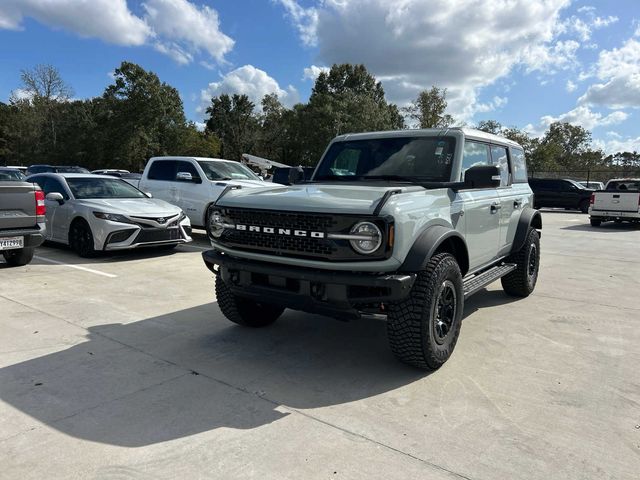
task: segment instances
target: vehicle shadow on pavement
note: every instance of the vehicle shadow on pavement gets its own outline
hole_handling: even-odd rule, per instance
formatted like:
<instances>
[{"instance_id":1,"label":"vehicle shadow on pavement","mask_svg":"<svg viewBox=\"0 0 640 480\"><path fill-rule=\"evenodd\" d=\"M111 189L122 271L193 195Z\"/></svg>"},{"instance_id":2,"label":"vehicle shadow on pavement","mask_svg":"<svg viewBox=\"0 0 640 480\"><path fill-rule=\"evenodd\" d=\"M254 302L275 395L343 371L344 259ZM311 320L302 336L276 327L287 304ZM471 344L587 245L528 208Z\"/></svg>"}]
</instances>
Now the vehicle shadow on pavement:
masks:
<instances>
[{"instance_id":1,"label":"vehicle shadow on pavement","mask_svg":"<svg viewBox=\"0 0 640 480\"><path fill-rule=\"evenodd\" d=\"M160 258L166 256L170 256L180 252L179 247L175 249L166 249L154 247L147 247L128 250L110 251L105 252L101 251L96 253L92 258L83 258L76 254L68 245L46 242L43 247L37 248L35 254L37 256L42 256L74 265L96 264L103 263L117 263L140 260L150 258ZM33 262L38 263L37 257Z\"/></svg>"},{"instance_id":2,"label":"vehicle shadow on pavement","mask_svg":"<svg viewBox=\"0 0 640 480\"><path fill-rule=\"evenodd\" d=\"M585 231L592 233L597 233L601 232L608 233L624 231L635 231L640 230L640 224L635 224L628 222L619 223L611 222L606 222L597 227L592 227L589 223L566 226L561 228L562 230Z\"/></svg>"},{"instance_id":3,"label":"vehicle shadow on pavement","mask_svg":"<svg viewBox=\"0 0 640 480\"><path fill-rule=\"evenodd\" d=\"M78 438L113 445L136 447L168 441L220 428L253 429L291 415L291 409L307 410L337 405L375 396L424 379L429 373L408 367L396 361L388 347L385 321L364 319L344 323L323 317L288 311L271 328L249 329L231 324L223 317L215 302L127 324L108 324L89 327L86 340L71 347L0 369L0 398L18 411L10 410L3 420L8 425L25 422L21 412L52 428ZM481 292L467 302L467 315L482 307L511 301L504 292Z\"/></svg>"},{"instance_id":4,"label":"vehicle shadow on pavement","mask_svg":"<svg viewBox=\"0 0 640 480\"><path fill-rule=\"evenodd\" d=\"M290 415L281 405L295 409L310 409L335 405L373 396L422 379L427 373L398 364L388 349L384 322L363 320L346 323L289 311L273 326L263 329L247 329L228 323L213 303L127 324L111 324L89 327L87 340L68 348L0 369L0 399L19 411L9 410L0 424L11 425L25 421L22 412L50 427L75 437L107 444L134 447L159 443L219 428L253 429Z\"/></svg>"}]
</instances>

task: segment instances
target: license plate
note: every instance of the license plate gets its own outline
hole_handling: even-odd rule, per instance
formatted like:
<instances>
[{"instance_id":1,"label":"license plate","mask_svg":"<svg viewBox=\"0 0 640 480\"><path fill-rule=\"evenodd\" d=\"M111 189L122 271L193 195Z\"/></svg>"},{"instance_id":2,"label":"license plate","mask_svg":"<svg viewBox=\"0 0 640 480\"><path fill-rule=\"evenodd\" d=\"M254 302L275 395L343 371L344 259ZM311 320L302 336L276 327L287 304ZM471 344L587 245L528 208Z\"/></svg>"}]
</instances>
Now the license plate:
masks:
<instances>
[{"instance_id":1,"label":"license plate","mask_svg":"<svg viewBox=\"0 0 640 480\"><path fill-rule=\"evenodd\" d=\"M0 250L4 250L19 249L24 247L24 237L20 236L21 237L12 237L0 238Z\"/></svg>"}]
</instances>

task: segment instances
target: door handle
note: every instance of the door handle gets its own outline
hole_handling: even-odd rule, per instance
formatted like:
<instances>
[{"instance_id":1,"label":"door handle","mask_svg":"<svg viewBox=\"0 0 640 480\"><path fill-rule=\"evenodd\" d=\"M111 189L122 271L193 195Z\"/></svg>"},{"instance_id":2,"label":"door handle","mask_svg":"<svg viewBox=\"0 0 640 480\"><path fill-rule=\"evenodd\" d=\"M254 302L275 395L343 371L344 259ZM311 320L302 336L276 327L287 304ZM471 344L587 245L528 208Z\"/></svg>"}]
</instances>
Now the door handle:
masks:
<instances>
[{"instance_id":1,"label":"door handle","mask_svg":"<svg viewBox=\"0 0 640 480\"><path fill-rule=\"evenodd\" d=\"M491 206L491 212L492 214L497 212L498 210L502 208L502 205L499 203L493 203Z\"/></svg>"}]
</instances>

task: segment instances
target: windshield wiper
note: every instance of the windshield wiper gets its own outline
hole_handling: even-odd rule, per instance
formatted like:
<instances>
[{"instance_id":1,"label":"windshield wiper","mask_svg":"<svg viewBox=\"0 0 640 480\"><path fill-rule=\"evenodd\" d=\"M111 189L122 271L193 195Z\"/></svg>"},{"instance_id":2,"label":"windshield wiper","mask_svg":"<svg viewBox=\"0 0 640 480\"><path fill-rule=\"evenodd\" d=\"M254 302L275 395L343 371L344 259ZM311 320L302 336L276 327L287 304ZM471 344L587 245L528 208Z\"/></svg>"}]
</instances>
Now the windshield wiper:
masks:
<instances>
[{"instance_id":1,"label":"windshield wiper","mask_svg":"<svg viewBox=\"0 0 640 480\"><path fill-rule=\"evenodd\" d=\"M419 177L396 175L370 175L359 177L359 180L382 180L409 183L420 186L426 189L447 188L458 188L463 184L459 182L442 181L432 177Z\"/></svg>"}]
</instances>

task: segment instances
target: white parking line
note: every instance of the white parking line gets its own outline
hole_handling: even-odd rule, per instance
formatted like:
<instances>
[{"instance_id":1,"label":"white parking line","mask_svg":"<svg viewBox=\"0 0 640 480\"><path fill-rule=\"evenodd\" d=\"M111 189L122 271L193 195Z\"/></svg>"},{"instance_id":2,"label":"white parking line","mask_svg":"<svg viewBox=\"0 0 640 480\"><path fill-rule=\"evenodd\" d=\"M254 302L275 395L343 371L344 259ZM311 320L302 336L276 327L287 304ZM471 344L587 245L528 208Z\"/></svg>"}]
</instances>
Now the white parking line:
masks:
<instances>
[{"instance_id":1,"label":"white parking line","mask_svg":"<svg viewBox=\"0 0 640 480\"><path fill-rule=\"evenodd\" d=\"M117 278L117 275L107 273L85 267L80 266L66 263L38 256L34 256L35 259L50 263L68 267L80 270L98 275L104 276L110 278Z\"/></svg>"}]
</instances>

